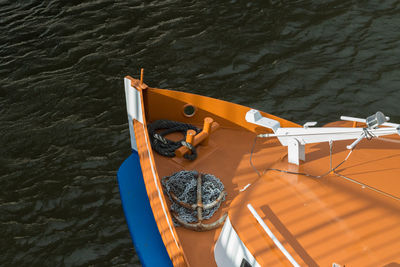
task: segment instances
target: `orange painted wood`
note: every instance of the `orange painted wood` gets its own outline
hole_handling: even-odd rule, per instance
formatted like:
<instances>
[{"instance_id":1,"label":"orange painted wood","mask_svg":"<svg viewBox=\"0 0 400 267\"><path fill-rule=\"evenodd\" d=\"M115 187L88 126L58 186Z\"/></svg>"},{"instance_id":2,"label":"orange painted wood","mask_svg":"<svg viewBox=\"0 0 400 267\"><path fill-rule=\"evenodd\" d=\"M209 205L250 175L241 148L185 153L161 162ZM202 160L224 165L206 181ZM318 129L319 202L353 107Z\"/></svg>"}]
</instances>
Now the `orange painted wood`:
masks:
<instances>
[{"instance_id":1,"label":"orange painted wood","mask_svg":"<svg viewBox=\"0 0 400 267\"><path fill-rule=\"evenodd\" d=\"M166 247L168 253L175 267L176 266L186 266L185 260L178 236L173 225L164 196L162 192L162 187L157 174L157 170L151 165L154 160L149 150L148 143L146 140L149 140L143 124L135 120L134 121L134 129L137 142L138 151L144 180L151 207L159 230L163 241ZM157 177L155 182L154 175ZM161 207L164 205L165 208ZM165 209L167 213L164 212Z\"/></svg>"},{"instance_id":2,"label":"orange painted wood","mask_svg":"<svg viewBox=\"0 0 400 267\"><path fill-rule=\"evenodd\" d=\"M169 119L202 126L205 117L212 117L221 126L212 135L208 146L199 146L199 157L193 161L179 161L152 153L151 148L145 143L148 138L145 125L134 122L135 132L140 153L146 187L156 220L169 254L174 260L174 265L185 264L196 267L205 266L216 266L213 250L221 229L205 232L195 232L179 227L172 231L178 235L179 247L173 247L174 240L167 224L170 217L161 212L161 203L171 204L163 194L159 195L155 185L159 184L159 178L181 170L194 170L215 175L222 181L228 194L227 199L210 221L214 220L227 211L234 229L261 266L291 266L288 261L261 228L245 206L250 203L284 246L301 266L330 266L334 263L349 266L396 266L400 264L400 202L394 198L400 198L400 137L396 135L377 139L361 141L346 162L337 169L337 173L386 193L385 195L344 179L332 173L320 179L268 170L272 168L318 175L328 172L330 161L328 143L306 145L306 162L298 166L287 163L287 147L283 147L276 138L255 138L257 134L269 131L246 122L245 115L250 108L206 97L186 93L145 87L143 99L145 119L150 122L159 119ZM333 165L340 163L348 153L346 146L352 141L340 141L333 144ZM188 102L196 107L196 112L192 118L184 117L182 109ZM263 116L278 120L282 127L299 127L299 125L263 112ZM337 122L326 126L331 127L352 127L352 122ZM151 161L156 173L156 184L151 173ZM250 157L253 144L252 164ZM254 168L261 174L260 178ZM182 137L177 134L171 137Z\"/></svg>"},{"instance_id":3,"label":"orange painted wood","mask_svg":"<svg viewBox=\"0 0 400 267\"><path fill-rule=\"evenodd\" d=\"M203 131L198 134L194 136L192 145L196 146L205 141L210 137L208 136L219 128L219 124L217 122L213 122L210 128L210 134L203 130ZM176 150L175 153L178 157L184 157L182 156L190 151L188 147L184 146L182 146Z\"/></svg>"},{"instance_id":4,"label":"orange painted wood","mask_svg":"<svg viewBox=\"0 0 400 267\"><path fill-rule=\"evenodd\" d=\"M147 132L146 119L143 109L143 123L136 120L133 121L133 124L135 135L144 181L152 210L162 239L166 247L168 253L174 266L188 266L187 260L185 256L169 212L158 174L157 169L154 165L154 160L153 155L149 141L150 140ZM140 84L138 81L131 78L132 86ZM141 101L143 107L143 90L139 88L141 95ZM143 83L141 86L145 86L147 88Z\"/></svg>"},{"instance_id":5,"label":"orange painted wood","mask_svg":"<svg viewBox=\"0 0 400 267\"><path fill-rule=\"evenodd\" d=\"M196 133L194 130L189 130L187 131L186 142L193 145L194 135L195 137Z\"/></svg>"}]
</instances>

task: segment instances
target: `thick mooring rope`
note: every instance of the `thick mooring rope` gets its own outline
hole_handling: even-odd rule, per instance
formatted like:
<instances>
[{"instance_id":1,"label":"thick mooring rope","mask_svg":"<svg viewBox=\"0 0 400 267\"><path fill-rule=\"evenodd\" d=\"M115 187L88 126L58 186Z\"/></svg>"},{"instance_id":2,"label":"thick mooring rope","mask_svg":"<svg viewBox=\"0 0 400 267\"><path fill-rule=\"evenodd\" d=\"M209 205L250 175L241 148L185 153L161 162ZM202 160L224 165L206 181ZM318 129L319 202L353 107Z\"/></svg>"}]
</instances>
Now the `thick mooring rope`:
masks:
<instances>
[{"instance_id":1,"label":"thick mooring rope","mask_svg":"<svg viewBox=\"0 0 400 267\"><path fill-rule=\"evenodd\" d=\"M169 120L158 120L148 125L148 131L150 138L152 148L157 152L162 155L168 157L174 157L176 149L180 148L181 146L185 146L189 148L191 152L184 155L185 159L192 160L196 159L197 155L195 147L185 141L187 132L189 129L194 130L198 134L201 130L193 125ZM176 142L164 137L167 135L175 132L181 132L184 137L182 140ZM158 133L157 131L165 129L165 130Z\"/></svg>"},{"instance_id":2,"label":"thick mooring rope","mask_svg":"<svg viewBox=\"0 0 400 267\"><path fill-rule=\"evenodd\" d=\"M172 196L173 193L180 202L192 205L197 203L197 176L200 174L196 171L180 171L162 178L162 184L166 192L172 203L170 207L184 222L190 223L197 222L197 210L189 209L177 203ZM204 174L202 177L201 190L202 202L204 206L211 203L215 202L224 190L224 186L218 178L210 174ZM222 199L211 208L203 210L203 214L202 215L203 219L210 219L220 206L225 199L225 195L223 195Z\"/></svg>"}]
</instances>

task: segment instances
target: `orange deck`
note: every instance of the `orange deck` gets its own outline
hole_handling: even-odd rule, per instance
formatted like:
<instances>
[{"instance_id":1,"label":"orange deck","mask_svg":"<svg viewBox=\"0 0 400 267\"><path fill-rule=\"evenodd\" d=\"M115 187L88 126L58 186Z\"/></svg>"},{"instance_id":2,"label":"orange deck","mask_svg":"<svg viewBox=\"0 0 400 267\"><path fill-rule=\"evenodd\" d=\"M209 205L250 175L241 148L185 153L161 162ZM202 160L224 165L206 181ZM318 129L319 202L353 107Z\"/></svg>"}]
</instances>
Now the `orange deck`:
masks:
<instances>
[{"instance_id":1,"label":"orange deck","mask_svg":"<svg viewBox=\"0 0 400 267\"><path fill-rule=\"evenodd\" d=\"M351 182L342 177L332 174L319 179L269 170L263 171L268 167L319 175L329 170L329 143L306 145L306 162L298 166L287 163L287 147L282 147L276 138L258 139L252 156L254 165L262 175L261 178L250 164L250 154L256 134L266 130L248 123L243 119L249 108L214 99L178 92L150 88L143 90L143 100L146 120L150 122L159 119L170 119L199 125L207 115L213 118L222 126L211 136L208 146L198 146L198 158L192 162L179 158L165 158L149 150L148 155L143 152L141 157L147 169L143 176L150 176L149 161L153 160L158 182L154 183L152 176L144 179L152 184L146 184L153 210L164 242L170 247L168 252L175 255L177 263L190 266L215 266L213 249L221 229L204 232L195 232L179 227L169 230L166 218L170 219L170 215L166 216L159 210L161 203L169 205L168 197L157 198L156 183L159 187L159 179L180 170L195 170L206 173L210 173L221 179L228 193L227 199L210 221L216 220L226 210L234 228L251 253L262 266L274 266L291 265L264 232L247 208L247 204L251 204L285 247L300 265L313 265L330 266L334 263L349 266L395 266L400 263L400 169L400 140L397 136L368 141L364 140L359 144L350 157L336 172L367 186ZM333 155L333 167L342 161L349 151L344 147L353 141L334 142ZM187 102L197 106L196 115L190 118L184 117L181 109ZM262 115L279 120L283 127L298 127L298 125L264 113ZM351 127L351 123L338 122L334 125ZM244 192L238 191L251 183ZM177 134L168 137L173 139L178 138ZM144 142L143 132L139 142ZM178 240L173 240L175 232Z\"/></svg>"},{"instance_id":2,"label":"orange deck","mask_svg":"<svg viewBox=\"0 0 400 267\"><path fill-rule=\"evenodd\" d=\"M334 263L347 266L383 266L391 264L400 264L400 201L333 174L318 179L272 171L268 171L250 187L233 201L230 206L229 217L240 237L262 266L286 265L290 266L289 262L271 241L252 216L246 205L250 203L289 252L301 266L330 266ZM379 140L363 141L337 172L347 177L399 197L400 151L400 143L382 144ZM318 176L329 170L329 146L320 144L308 146L306 161L299 170ZM334 165L342 161L348 153L344 148L349 142L344 141L336 144L333 156ZM272 166L284 169L288 164L283 161ZM257 162L262 161L263 155L254 155ZM388 163L382 160L387 158L391 159Z\"/></svg>"}]
</instances>

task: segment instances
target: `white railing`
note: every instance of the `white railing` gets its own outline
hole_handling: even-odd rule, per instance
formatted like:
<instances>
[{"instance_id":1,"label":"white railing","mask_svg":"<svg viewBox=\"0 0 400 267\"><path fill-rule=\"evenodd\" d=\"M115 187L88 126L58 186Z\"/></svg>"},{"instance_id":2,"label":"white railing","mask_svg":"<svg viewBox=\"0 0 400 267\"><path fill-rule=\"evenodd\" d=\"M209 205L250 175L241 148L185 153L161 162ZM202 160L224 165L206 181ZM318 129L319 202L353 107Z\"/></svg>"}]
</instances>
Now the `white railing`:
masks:
<instances>
[{"instance_id":1,"label":"white railing","mask_svg":"<svg viewBox=\"0 0 400 267\"><path fill-rule=\"evenodd\" d=\"M260 225L261 225L264 230L272 240L275 244L281 251L283 253L293 266L297 267L301 267L300 266L289 253L275 236L269 228L255 210L250 203L249 205L248 203L247 207Z\"/></svg>"}]
</instances>

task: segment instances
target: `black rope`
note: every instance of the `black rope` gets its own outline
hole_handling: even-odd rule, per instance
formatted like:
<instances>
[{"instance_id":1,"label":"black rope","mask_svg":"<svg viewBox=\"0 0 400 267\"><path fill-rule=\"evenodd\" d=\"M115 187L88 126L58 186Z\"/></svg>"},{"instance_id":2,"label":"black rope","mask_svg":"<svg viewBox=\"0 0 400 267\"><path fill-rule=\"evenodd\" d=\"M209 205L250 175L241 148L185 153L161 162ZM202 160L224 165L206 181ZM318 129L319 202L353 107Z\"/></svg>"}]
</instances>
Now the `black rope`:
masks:
<instances>
[{"instance_id":1,"label":"black rope","mask_svg":"<svg viewBox=\"0 0 400 267\"><path fill-rule=\"evenodd\" d=\"M186 153L183 157L189 160L193 160L197 158L197 153L195 147L185 141L186 139L186 135L188 130L194 130L198 134L201 130L194 126L190 124L168 120L158 120L148 125L148 131L152 148L158 153L164 156L169 157L174 157L176 149L180 148L181 146L185 146L190 149L191 153ZM175 132L179 132L183 134L184 138L181 140L176 142L166 138L165 136ZM159 131L164 130L165 131Z\"/></svg>"}]
</instances>

